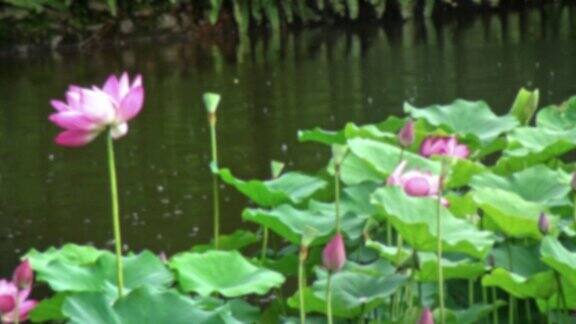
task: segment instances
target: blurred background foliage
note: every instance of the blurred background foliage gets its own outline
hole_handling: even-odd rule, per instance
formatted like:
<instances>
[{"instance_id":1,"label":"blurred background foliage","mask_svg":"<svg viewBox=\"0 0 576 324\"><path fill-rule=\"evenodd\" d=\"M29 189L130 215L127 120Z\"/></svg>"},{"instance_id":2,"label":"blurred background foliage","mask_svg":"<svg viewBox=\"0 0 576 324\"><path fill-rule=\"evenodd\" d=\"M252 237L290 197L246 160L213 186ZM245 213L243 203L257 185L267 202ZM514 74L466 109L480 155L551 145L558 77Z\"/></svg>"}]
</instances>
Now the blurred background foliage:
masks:
<instances>
[{"instance_id":1,"label":"blurred background foliage","mask_svg":"<svg viewBox=\"0 0 576 324\"><path fill-rule=\"evenodd\" d=\"M430 17L437 13L459 10L464 11L503 10L552 2L561 3L568 0L555 1L551 0L0 0L0 43L21 43L40 42L57 46L63 39L72 38L77 42L101 38L105 35L120 33L125 34L173 31L179 32L225 26L235 26L241 34L247 34L251 29L263 27L274 30L279 30L287 26L299 26L325 23L411 19L415 17Z\"/></svg>"}]
</instances>

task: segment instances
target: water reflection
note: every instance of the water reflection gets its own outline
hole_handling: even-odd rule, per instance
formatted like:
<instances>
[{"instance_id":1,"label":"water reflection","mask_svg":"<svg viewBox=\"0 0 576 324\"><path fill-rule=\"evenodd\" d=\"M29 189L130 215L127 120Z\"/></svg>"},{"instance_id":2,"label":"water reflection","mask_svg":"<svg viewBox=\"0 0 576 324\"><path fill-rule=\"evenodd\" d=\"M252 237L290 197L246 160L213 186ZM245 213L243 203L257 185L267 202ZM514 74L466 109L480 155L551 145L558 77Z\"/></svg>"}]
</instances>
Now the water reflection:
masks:
<instances>
[{"instance_id":1,"label":"water reflection","mask_svg":"<svg viewBox=\"0 0 576 324\"><path fill-rule=\"evenodd\" d=\"M279 35L257 35L251 39L154 43L133 42L122 49L106 48L96 53L75 53L68 51L48 54L30 53L25 57L2 56L0 65L0 275L8 275L19 254L33 247L43 248L69 241L107 246L111 237L104 144L102 139L82 149L61 149L51 143L57 129L45 119L51 110L47 100L61 95L69 83L88 84L103 81L107 74L124 70L141 71L145 77L147 99L143 114L131 124L130 134L117 144L117 151L125 240L129 248L172 252L208 241L211 231L209 153L208 134L200 96L205 90L223 93L220 122L222 164L244 177L268 177L270 159L287 162L288 167L313 171L321 167L326 151L314 145L297 145L296 134L298 129L315 127L336 128L349 121L360 123L378 121L391 114L401 113L402 101L408 100L418 105L449 101L457 97L486 100L499 111L506 111L519 86L540 87L544 103L557 102L576 92L576 13L574 7L548 6L543 9L496 15L446 18L442 24L432 21L414 22L401 25L359 26L350 29L316 28ZM223 191L223 232L231 232L241 224L240 213L246 201L232 190Z\"/></svg>"}]
</instances>

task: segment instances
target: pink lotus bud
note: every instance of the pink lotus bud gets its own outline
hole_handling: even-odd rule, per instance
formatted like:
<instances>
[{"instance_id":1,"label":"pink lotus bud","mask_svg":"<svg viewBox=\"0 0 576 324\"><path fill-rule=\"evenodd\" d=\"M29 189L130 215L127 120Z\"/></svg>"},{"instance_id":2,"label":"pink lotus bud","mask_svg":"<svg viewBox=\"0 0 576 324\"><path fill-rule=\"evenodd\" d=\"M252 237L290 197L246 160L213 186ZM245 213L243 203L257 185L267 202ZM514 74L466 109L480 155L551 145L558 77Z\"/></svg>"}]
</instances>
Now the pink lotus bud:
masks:
<instances>
[{"instance_id":1,"label":"pink lotus bud","mask_svg":"<svg viewBox=\"0 0 576 324\"><path fill-rule=\"evenodd\" d=\"M410 119L400 131L399 130L398 136L398 140L401 145L406 148L413 144L414 140L414 122Z\"/></svg>"},{"instance_id":2,"label":"pink lotus bud","mask_svg":"<svg viewBox=\"0 0 576 324\"><path fill-rule=\"evenodd\" d=\"M12 311L15 307L15 300L13 296L7 295L0 295L0 313L8 313Z\"/></svg>"},{"instance_id":3,"label":"pink lotus bud","mask_svg":"<svg viewBox=\"0 0 576 324\"><path fill-rule=\"evenodd\" d=\"M430 309L428 308L424 308L424 309L421 316L419 321L418 324L434 324L434 320L433 315Z\"/></svg>"},{"instance_id":4,"label":"pink lotus bud","mask_svg":"<svg viewBox=\"0 0 576 324\"><path fill-rule=\"evenodd\" d=\"M326 246L323 251L322 255L322 259L324 267L330 271L335 272L342 268L346 261L346 257L345 246L341 234L337 233L332 239Z\"/></svg>"},{"instance_id":5,"label":"pink lotus bud","mask_svg":"<svg viewBox=\"0 0 576 324\"><path fill-rule=\"evenodd\" d=\"M545 213L541 213L539 218L538 225L539 231L544 235L548 234L548 233L550 229L550 223L548 218Z\"/></svg>"},{"instance_id":6,"label":"pink lotus bud","mask_svg":"<svg viewBox=\"0 0 576 324\"><path fill-rule=\"evenodd\" d=\"M27 289L32 286L34 275L32 269L28 260L24 260L15 270L13 274L13 283L21 290Z\"/></svg>"},{"instance_id":7,"label":"pink lotus bud","mask_svg":"<svg viewBox=\"0 0 576 324\"><path fill-rule=\"evenodd\" d=\"M168 263L168 258L165 252L163 251L161 251L158 256L162 263Z\"/></svg>"},{"instance_id":8,"label":"pink lotus bud","mask_svg":"<svg viewBox=\"0 0 576 324\"><path fill-rule=\"evenodd\" d=\"M575 171L572 175L571 185L573 190L576 190L576 173Z\"/></svg>"}]
</instances>

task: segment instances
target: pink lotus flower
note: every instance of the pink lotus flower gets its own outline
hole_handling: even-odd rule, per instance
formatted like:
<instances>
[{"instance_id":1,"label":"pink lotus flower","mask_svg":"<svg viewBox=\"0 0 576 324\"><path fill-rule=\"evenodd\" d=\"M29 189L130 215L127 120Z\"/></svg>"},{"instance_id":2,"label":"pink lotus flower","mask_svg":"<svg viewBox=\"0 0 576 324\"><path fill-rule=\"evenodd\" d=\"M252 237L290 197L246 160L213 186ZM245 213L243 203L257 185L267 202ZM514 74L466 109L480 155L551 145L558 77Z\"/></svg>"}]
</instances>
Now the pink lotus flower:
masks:
<instances>
[{"instance_id":1,"label":"pink lotus flower","mask_svg":"<svg viewBox=\"0 0 576 324\"><path fill-rule=\"evenodd\" d=\"M28 297L31 291L31 287L21 290L20 291L15 283L0 279L0 301L1 323L14 323L16 318L16 301L18 301L18 308L19 320L22 321L26 320L30 311L36 307L37 303L35 300L29 300Z\"/></svg>"},{"instance_id":2,"label":"pink lotus flower","mask_svg":"<svg viewBox=\"0 0 576 324\"><path fill-rule=\"evenodd\" d=\"M322 254L322 259L324 267L330 271L335 272L341 269L344 265L346 261L346 255L344 242L342 237L340 233L336 233L332 239L325 247Z\"/></svg>"},{"instance_id":3,"label":"pink lotus flower","mask_svg":"<svg viewBox=\"0 0 576 324\"><path fill-rule=\"evenodd\" d=\"M425 172L417 170L413 170L405 171L407 163L404 159L387 179L387 185L392 186L397 186L402 187L405 193L410 196L419 197L435 197L439 194L440 177L429 172ZM448 201L442 198L442 204L446 206L448 205Z\"/></svg>"},{"instance_id":4,"label":"pink lotus flower","mask_svg":"<svg viewBox=\"0 0 576 324\"><path fill-rule=\"evenodd\" d=\"M144 97L144 89L142 83L142 77L138 74L131 84L128 75L125 71L119 79L112 74L101 88L96 87L86 88L71 85L66 93L66 102L52 99L51 104L56 110L49 118L53 123L65 129L55 139L56 143L63 146L74 147L82 146L92 141L103 131L109 128L111 136L115 139L122 137L128 132L128 121L135 117L140 111L143 105Z\"/></svg>"},{"instance_id":5,"label":"pink lotus flower","mask_svg":"<svg viewBox=\"0 0 576 324\"><path fill-rule=\"evenodd\" d=\"M420 154L426 157L437 155L449 156L464 159L468 157L470 153L468 147L464 144L459 143L455 136L450 136L447 137L443 136L432 136L426 138L422 143L420 149Z\"/></svg>"}]
</instances>

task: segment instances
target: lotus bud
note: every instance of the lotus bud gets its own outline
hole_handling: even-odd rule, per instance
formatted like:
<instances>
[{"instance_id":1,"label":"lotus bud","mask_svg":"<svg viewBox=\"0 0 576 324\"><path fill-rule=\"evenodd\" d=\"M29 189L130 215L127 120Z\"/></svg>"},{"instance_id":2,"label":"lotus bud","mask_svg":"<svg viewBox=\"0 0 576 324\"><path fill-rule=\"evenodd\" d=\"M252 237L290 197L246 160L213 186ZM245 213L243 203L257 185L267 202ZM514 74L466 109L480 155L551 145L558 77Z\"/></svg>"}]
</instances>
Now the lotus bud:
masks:
<instances>
[{"instance_id":1,"label":"lotus bud","mask_svg":"<svg viewBox=\"0 0 576 324\"><path fill-rule=\"evenodd\" d=\"M401 145L405 148L408 147L413 144L414 140L414 122L410 119L399 132L398 135L398 140Z\"/></svg>"},{"instance_id":2,"label":"lotus bud","mask_svg":"<svg viewBox=\"0 0 576 324\"><path fill-rule=\"evenodd\" d=\"M421 316L419 322L418 320L418 324L434 324L434 320L433 315L430 309L428 308L424 308L424 309Z\"/></svg>"},{"instance_id":3,"label":"lotus bud","mask_svg":"<svg viewBox=\"0 0 576 324\"><path fill-rule=\"evenodd\" d=\"M28 260L24 260L15 270L13 274L13 282L18 288L22 290L27 289L32 286L34 275L32 269Z\"/></svg>"},{"instance_id":4,"label":"lotus bud","mask_svg":"<svg viewBox=\"0 0 576 324\"><path fill-rule=\"evenodd\" d=\"M213 93L205 93L203 96L203 100L208 113L212 114L216 113L221 97L219 94Z\"/></svg>"},{"instance_id":5,"label":"lotus bud","mask_svg":"<svg viewBox=\"0 0 576 324\"><path fill-rule=\"evenodd\" d=\"M345 246L341 234L338 232L326 246L323 251L322 255L322 259L324 267L330 271L333 272L339 271L342 268L346 261L346 257Z\"/></svg>"},{"instance_id":6,"label":"lotus bud","mask_svg":"<svg viewBox=\"0 0 576 324\"><path fill-rule=\"evenodd\" d=\"M548 233L550 229L550 223L549 219L546 215L545 213L541 213L539 218L538 225L539 231L544 235L548 234Z\"/></svg>"},{"instance_id":7,"label":"lotus bud","mask_svg":"<svg viewBox=\"0 0 576 324\"><path fill-rule=\"evenodd\" d=\"M576 191L576 173L575 171L572 175L572 178L571 183L572 189Z\"/></svg>"},{"instance_id":8,"label":"lotus bud","mask_svg":"<svg viewBox=\"0 0 576 324\"><path fill-rule=\"evenodd\" d=\"M13 296L7 295L0 295L0 314L3 313L8 313L12 311L15 307L15 300Z\"/></svg>"}]
</instances>

